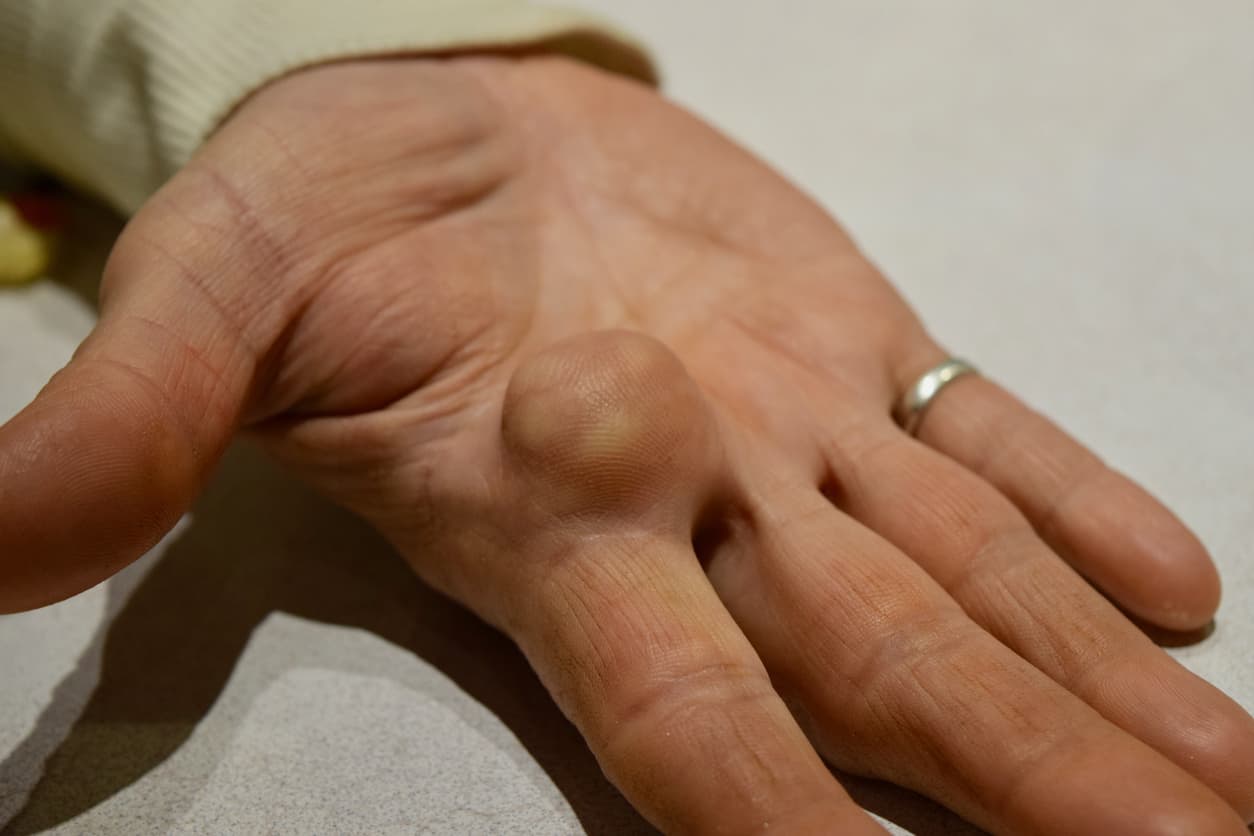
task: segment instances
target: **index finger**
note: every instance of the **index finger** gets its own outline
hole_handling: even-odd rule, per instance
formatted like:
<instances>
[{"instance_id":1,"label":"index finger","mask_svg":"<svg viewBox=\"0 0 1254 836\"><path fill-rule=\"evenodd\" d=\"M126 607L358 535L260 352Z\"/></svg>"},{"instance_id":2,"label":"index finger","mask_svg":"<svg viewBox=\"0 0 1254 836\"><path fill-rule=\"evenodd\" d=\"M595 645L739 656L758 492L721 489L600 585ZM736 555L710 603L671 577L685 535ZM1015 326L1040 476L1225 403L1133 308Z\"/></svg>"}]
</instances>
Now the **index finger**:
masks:
<instances>
[{"instance_id":1,"label":"index finger","mask_svg":"<svg viewBox=\"0 0 1254 836\"><path fill-rule=\"evenodd\" d=\"M619 536L567 544L541 560L551 564L532 613L515 631L515 638L555 698L586 739L608 776L647 818L666 833L802 833L882 834L883 830L850 799L821 760L777 693L757 656L719 601L688 544L654 536Z\"/></svg>"}]
</instances>

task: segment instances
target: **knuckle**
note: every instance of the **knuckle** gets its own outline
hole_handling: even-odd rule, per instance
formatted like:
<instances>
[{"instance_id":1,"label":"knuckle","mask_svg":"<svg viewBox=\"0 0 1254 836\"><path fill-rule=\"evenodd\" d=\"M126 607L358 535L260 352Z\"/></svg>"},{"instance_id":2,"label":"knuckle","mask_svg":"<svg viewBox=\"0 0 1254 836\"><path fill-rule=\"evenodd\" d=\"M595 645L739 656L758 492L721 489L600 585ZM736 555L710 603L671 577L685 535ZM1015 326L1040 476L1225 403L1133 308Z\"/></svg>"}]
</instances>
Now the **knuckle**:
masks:
<instances>
[{"instance_id":1,"label":"knuckle","mask_svg":"<svg viewBox=\"0 0 1254 836\"><path fill-rule=\"evenodd\" d=\"M1040 546L1032 529L1025 523L1011 521L1006 523L972 522L959 532L947 532L939 538L956 559L953 568L939 579L946 592L961 602L981 599L1009 600L1014 597L1019 584L1034 583L1050 579L1050 590L1057 590L1057 581L1051 578L1061 566L1053 554Z\"/></svg>"},{"instance_id":2,"label":"knuckle","mask_svg":"<svg viewBox=\"0 0 1254 836\"><path fill-rule=\"evenodd\" d=\"M949 616L880 643L857 680L860 688L860 710L852 715L868 720L851 729L850 738L869 752L882 744L885 734L905 749L941 763L971 764L968 744L950 733L956 727L1000 736L1003 756L1017 763L1058 736L1042 703L1029 703L1012 695L1032 693L1040 684L1026 666L1017 665L999 654L995 640L960 618Z\"/></svg>"},{"instance_id":3,"label":"knuckle","mask_svg":"<svg viewBox=\"0 0 1254 836\"><path fill-rule=\"evenodd\" d=\"M676 357L655 339L627 332L596 332L567 341L527 361L514 374L505 394L501 430L506 456L534 487L542 489L560 514L639 510L683 490L705 481L717 452L712 423L701 394Z\"/></svg>"},{"instance_id":4,"label":"knuckle","mask_svg":"<svg viewBox=\"0 0 1254 836\"><path fill-rule=\"evenodd\" d=\"M697 652L689 655L685 663L656 666L651 670L638 671L636 677L620 677L617 684L619 696L606 718L606 747L612 749L631 748L643 742L677 733L699 737L717 737L728 725L729 715L741 711L744 706L767 702L778 699L769 678L761 667L702 651L710 649L688 648Z\"/></svg>"},{"instance_id":5,"label":"knuckle","mask_svg":"<svg viewBox=\"0 0 1254 836\"><path fill-rule=\"evenodd\" d=\"M977 643L978 634L969 623L952 612L921 614L915 619L895 625L871 642L856 681L862 684L864 695L873 695L884 701L897 700L902 694L928 692L951 677L959 665L956 661L970 654L971 645Z\"/></svg>"},{"instance_id":6,"label":"knuckle","mask_svg":"<svg viewBox=\"0 0 1254 836\"><path fill-rule=\"evenodd\" d=\"M1057 538L1068 517L1077 506L1081 507L1094 496L1109 497L1121 487L1115 474L1093 455L1087 455L1065 465L1056 465L1055 468L1065 474L1055 478L1055 483L1043 497L1034 501L1032 497L1017 497L1021 506L1028 508L1035 518L1035 524L1043 537L1053 540ZM1037 472L1048 473L1048 468L1040 468ZM1013 484L1007 479L1006 485Z\"/></svg>"}]
</instances>

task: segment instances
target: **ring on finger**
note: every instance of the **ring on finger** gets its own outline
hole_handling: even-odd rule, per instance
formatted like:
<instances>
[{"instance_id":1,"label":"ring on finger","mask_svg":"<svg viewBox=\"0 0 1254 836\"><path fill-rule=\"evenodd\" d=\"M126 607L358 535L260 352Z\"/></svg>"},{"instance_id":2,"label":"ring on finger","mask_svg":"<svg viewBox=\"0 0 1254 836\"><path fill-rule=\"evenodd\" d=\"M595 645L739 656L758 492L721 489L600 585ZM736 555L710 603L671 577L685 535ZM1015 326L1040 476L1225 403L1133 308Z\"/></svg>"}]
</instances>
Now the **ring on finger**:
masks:
<instances>
[{"instance_id":1,"label":"ring on finger","mask_svg":"<svg viewBox=\"0 0 1254 836\"><path fill-rule=\"evenodd\" d=\"M907 434L916 437L919 425L927 408L948 384L967 374L979 374L973 365L956 357L951 357L924 373L910 386L904 392L893 409L893 418Z\"/></svg>"}]
</instances>

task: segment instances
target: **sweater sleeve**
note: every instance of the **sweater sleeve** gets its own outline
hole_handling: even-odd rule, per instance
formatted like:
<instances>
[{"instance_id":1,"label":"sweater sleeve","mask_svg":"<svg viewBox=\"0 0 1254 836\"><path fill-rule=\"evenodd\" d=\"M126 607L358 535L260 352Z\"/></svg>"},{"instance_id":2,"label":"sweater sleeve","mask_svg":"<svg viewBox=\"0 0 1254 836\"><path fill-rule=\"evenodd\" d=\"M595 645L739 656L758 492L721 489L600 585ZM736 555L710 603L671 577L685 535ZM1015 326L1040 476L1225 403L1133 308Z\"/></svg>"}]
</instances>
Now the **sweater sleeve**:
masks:
<instances>
[{"instance_id":1,"label":"sweater sleeve","mask_svg":"<svg viewBox=\"0 0 1254 836\"><path fill-rule=\"evenodd\" d=\"M458 50L538 47L561 52L649 81L656 80L648 57L632 40L586 14L514 0L81 0L0 0L0 155L18 163L41 168L94 193L126 212L132 212L185 162L232 108L253 90L290 71L317 63L371 55L436 53Z\"/></svg>"}]
</instances>

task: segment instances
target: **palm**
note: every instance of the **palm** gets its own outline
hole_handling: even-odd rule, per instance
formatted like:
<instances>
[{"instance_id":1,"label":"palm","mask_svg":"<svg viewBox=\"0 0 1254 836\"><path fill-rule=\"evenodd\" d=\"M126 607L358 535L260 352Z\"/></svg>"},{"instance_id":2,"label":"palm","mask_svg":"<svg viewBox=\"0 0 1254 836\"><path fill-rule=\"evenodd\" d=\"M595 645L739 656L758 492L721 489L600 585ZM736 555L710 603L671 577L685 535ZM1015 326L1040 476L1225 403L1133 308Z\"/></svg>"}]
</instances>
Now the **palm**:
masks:
<instances>
[{"instance_id":1,"label":"palm","mask_svg":"<svg viewBox=\"0 0 1254 836\"><path fill-rule=\"evenodd\" d=\"M888 420L895 392L943 355L902 301L820 209L760 163L651 92L555 60L383 62L308 71L261 91L132 222L107 270L102 327L71 368L0 439L17 449L45 431L38 418L93 384L151 409L75 418L74 432L117 456L113 489L134 497L134 523L116 524L111 500L86 480L74 501L83 529L103 532L100 561L88 564L73 538L48 528L15 528L18 548L40 552L66 578L50 589L19 575L12 601L35 603L97 579L140 550L180 513L236 427L248 425L280 459L378 526L425 578L512 634L623 791L655 821L673 830L866 828L783 706L787 696L820 752L842 767L916 787L993 830L1135 832L1149 819L1208 832L1241 827L1208 785L1248 816L1254 803L1244 778L1254 758L1254 724L1235 704L1170 661L1065 563L1142 617L1179 629L1204 624L1217 604L1217 581L1201 546L1165 509L990 382L969 378L930 410L920 445ZM1095 803L1089 788L1112 772L1126 777L1116 804ZM33 476L15 492L32 508L62 500ZM1167 728L1168 714L1194 718Z\"/></svg>"},{"instance_id":2,"label":"palm","mask_svg":"<svg viewBox=\"0 0 1254 836\"><path fill-rule=\"evenodd\" d=\"M433 434L421 416L475 416L498 403L510 374L524 357L570 336L618 327L654 335L678 353L722 411L763 431L763 440L789 450L795 464L811 468L817 451L799 449L798 439L814 437L814 409L830 389L844 386L853 407L882 414L887 406L895 348L920 331L914 316L823 211L764 165L685 113L625 81L590 89L582 72L559 65L540 72L567 78L567 96L547 98L530 111L544 116L524 127L508 120L494 94L541 97L520 78L515 89L490 91L473 73L462 79L452 102L399 102L378 79L396 70L360 67L357 89L334 79L345 113L318 111L318 122L377 125L381 132L360 138L335 187L309 183L299 244L307 265L281 278L297 287L317 285L288 342L275 383L254 411L262 419L282 418L281 432L265 432L299 468L304 447L283 443L293 435L316 440L314 449L345 443L338 426L378 421L394 432L399 412L414 440ZM290 101L254 103L231 129L256 131L262 143L276 135L316 135L325 144L325 132L277 121L310 116ZM330 491L373 517L386 499L374 488L344 490L355 465L352 439L333 453L343 466L323 482ZM394 434L395 445L443 472L447 445L433 452ZM316 74L283 94L328 103ZM289 141L283 154L307 159L320 153ZM399 111L420 112L421 125L391 116Z\"/></svg>"}]
</instances>

